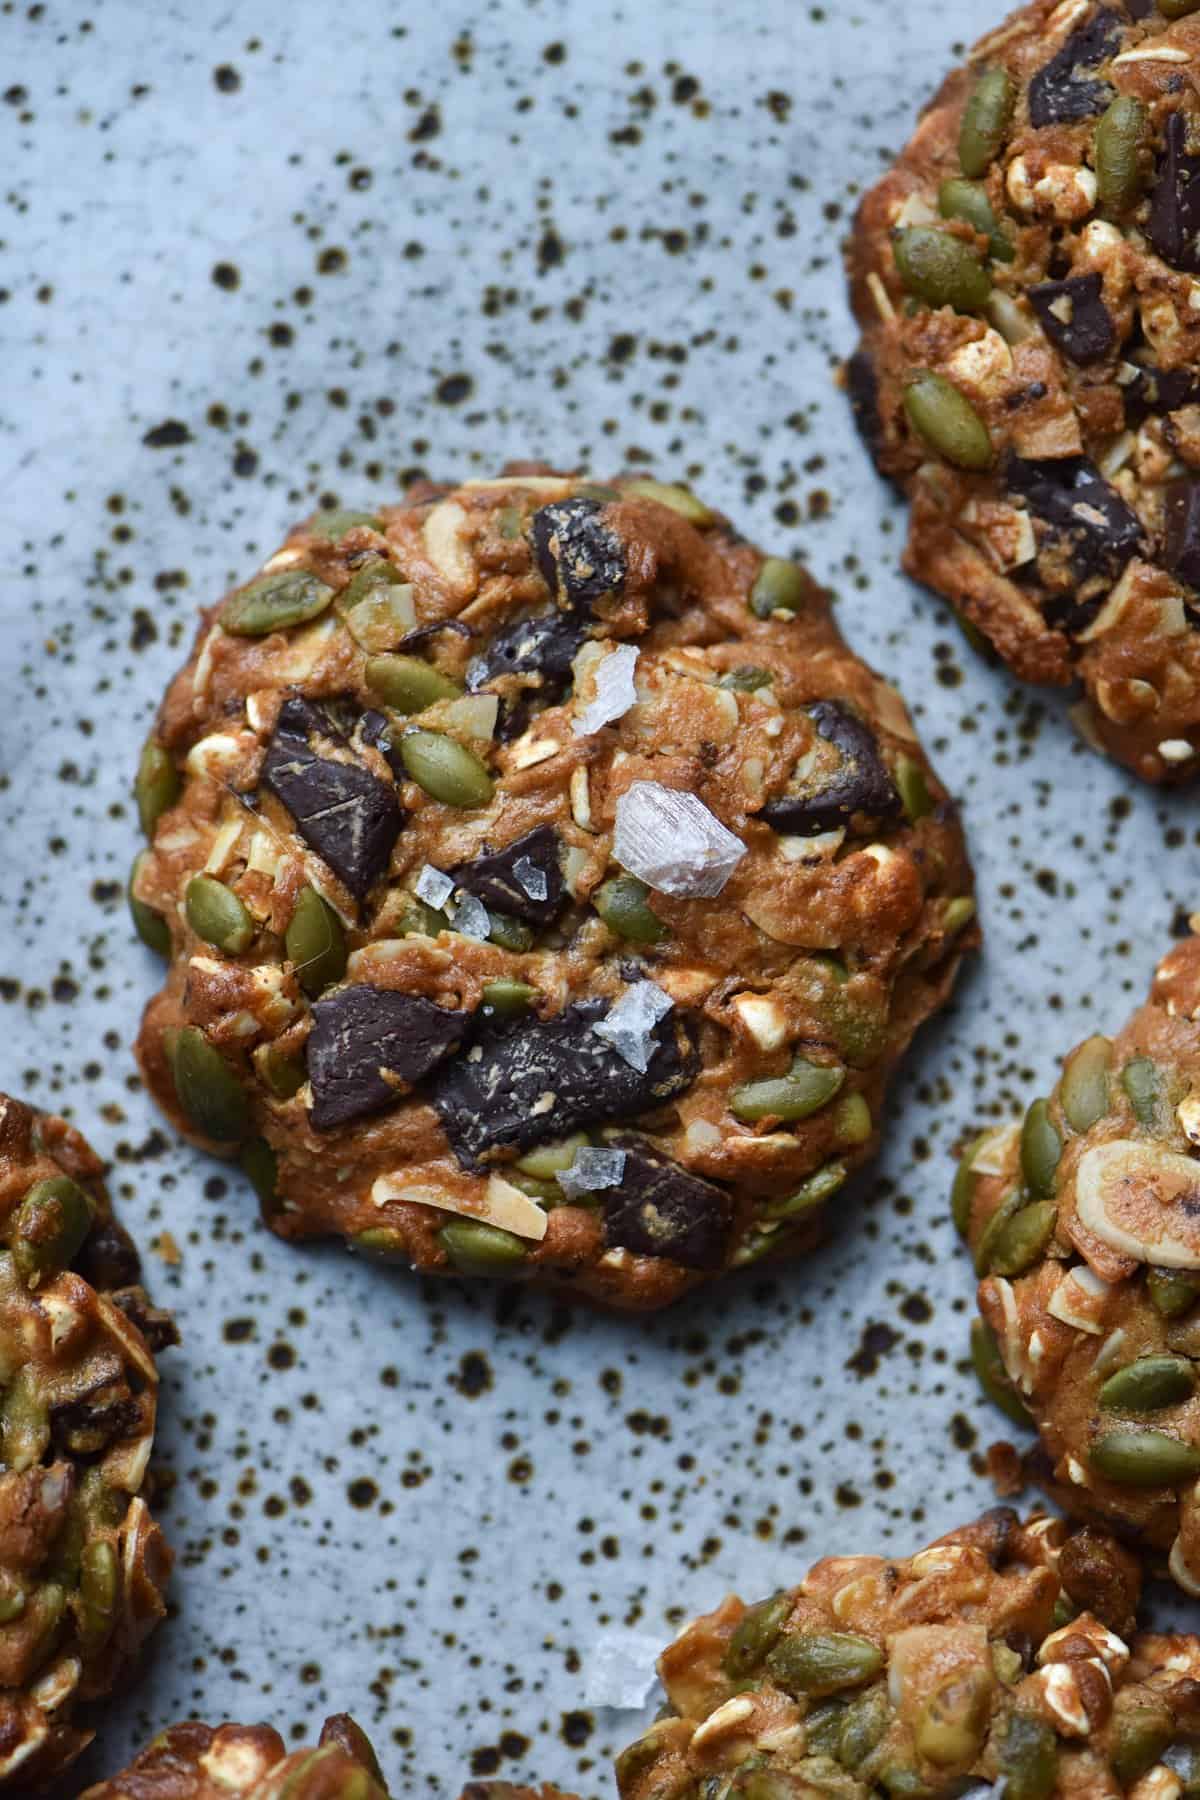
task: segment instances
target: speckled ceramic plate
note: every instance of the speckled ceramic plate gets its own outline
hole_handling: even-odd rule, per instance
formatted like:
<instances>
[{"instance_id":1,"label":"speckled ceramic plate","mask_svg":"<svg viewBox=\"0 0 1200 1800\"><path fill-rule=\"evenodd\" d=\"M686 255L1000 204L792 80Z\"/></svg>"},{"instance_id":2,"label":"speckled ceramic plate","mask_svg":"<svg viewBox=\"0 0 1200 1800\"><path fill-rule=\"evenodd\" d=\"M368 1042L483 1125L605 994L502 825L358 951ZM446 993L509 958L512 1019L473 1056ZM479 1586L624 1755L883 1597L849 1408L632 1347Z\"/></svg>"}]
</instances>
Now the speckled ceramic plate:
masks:
<instances>
[{"instance_id":1,"label":"speckled ceramic plate","mask_svg":"<svg viewBox=\"0 0 1200 1800\"><path fill-rule=\"evenodd\" d=\"M1125 1015L1198 887L1195 799L1151 794L1077 745L1064 714L967 653L946 611L895 572L902 519L855 440L832 371L852 342L838 251L857 192L904 140L922 97L995 13L988 0L861 0L813 9L784 0L662 0L646 7L576 0L339 1L12 1L0 8L3 55L2 576L0 1084L70 1113L114 1162L114 1192L186 1337L166 1364L161 1452L177 1483L165 1519L180 1554L173 1603L146 1680L113 1713L87 1771L116 1767L138 1739L179 1715L270 1717L287 1730L349 1706L374 1733L402 1791L447 1795L466 1770L547 1777L600 1793L609 1756L641 1718L606 1705L680 1618L735 1586L753 1596L821 1553L887 1544L906 1551L992 1502L980 1451L1008 1426L980 1403L963 1364L971 1282L947 1216L950 1146L969 1121L1001 1117L1050 1076L1063 1046ZM356 504L420 472L466 474L533 454L603 470L634 460L689 479L763 544L802 556L836 591L849 638L902 686L968 819L989 942L951 1017L925 1035L895 1095L891 1144L875 1175L844 1199L839 1240L806 1267L733 1283L649 1324L625 1323L527 1298L421 1285L328 1249L292 1250L263 1231L242 1179L174 1144L138 1087L129 1044L156 972L128 929L121 889L137 835L127 792L137 744L191 633L194 609L248 570L319 497ZM152 1253L163 1232L180 1246L177 1267Z\"/></svg>"}]
</instances>

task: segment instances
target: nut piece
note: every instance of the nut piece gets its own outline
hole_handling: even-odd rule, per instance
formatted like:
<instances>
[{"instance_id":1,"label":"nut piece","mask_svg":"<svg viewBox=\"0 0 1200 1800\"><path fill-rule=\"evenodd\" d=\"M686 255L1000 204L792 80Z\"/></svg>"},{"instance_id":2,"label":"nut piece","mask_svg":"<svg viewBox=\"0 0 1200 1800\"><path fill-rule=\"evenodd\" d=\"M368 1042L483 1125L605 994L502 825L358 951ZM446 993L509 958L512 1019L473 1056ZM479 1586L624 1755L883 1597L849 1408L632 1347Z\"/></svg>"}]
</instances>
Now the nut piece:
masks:
<instances>
[{"instance_id":1,"label":"nut piece","mask_svg":"<svg viewBox=\"0 0 1200 1800\"><path fill-rule=\"evenodd\" d=\"M387 1790L371 1744L359 1726L346 1714L327 1719L316 1746L288 1751L281 1736L269 1726L227 1724L214 1728L195 1721L175 1725L162 1732L124 1772L89 1788L80 1800L233 1800L387 1800Z\"/></svg>"}]
</instances>

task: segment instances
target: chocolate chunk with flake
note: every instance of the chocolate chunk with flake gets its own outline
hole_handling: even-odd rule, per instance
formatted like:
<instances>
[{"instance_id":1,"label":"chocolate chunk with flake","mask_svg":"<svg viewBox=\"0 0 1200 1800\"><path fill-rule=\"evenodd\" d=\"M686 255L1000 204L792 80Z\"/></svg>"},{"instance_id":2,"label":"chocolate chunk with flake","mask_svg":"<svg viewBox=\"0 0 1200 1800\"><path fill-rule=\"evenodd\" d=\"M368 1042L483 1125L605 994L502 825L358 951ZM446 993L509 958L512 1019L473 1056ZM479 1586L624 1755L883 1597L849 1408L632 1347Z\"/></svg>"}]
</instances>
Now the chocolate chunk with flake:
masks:
<instances>
[{"instance_id":1,"label":"chocolate chunk with flake","mask_svg":"<svg viewBox=\"0 0 1200 1800\"><path fill-rule=\"evenodd\" d=\"M1142 526L1136 514L1086 457L1037 462L1011 457L1006 466L1006 484L1062 542L1075 575L1081 581L1097 576L1114 581L1142 544Z\"/></svg>"},{"instance_id":2,"label":"chocolate chunk with flake","mask_svg":"<svg viewBox=\"0 0 1200 1800\"><path fill-rule=\"evenodd\" d=\"M1148 234L1154 249L1174 269L1200 274L1200 156L1188 154L1186 114L1176 110L1166 122L1165 144L1151 198Z\"/></svg>"},{"instance_id":3,"label":"chocolate chunk with flake","mask_svg":"<svg viewBox=\"0 0 1200 1800\"><path fill-rule=\"evenodd\" d=\"M502 675L524 676L528 692L516 699L503 700L495 736L501 741L509 741L525 728L534 698L552 706L564 697L571 685L573 660L588 634L583 619L555 609L536 617L520 621L496 635L486 650L469 663L465 680L469 692L479 692Z\"/></svg>"},{"instance_id":4,"label":"chocolate chunk with flake","mask_svg":"<svg viewBox=\"0 0 1200 1800\"><path fill-rule=\"evenodd\" d=\"M548 587L565 608L572 611L588 610L599 600L622 591L626 574L625 550L618 536L601 521L602 504L594 499L578 496L548 504L532 516L531 533L536 563Z\"/></svg>"},{"instance_id":5,"label":"chocolate chunk with flake","mask_svg":"<svg viewBox=\"0 0 1200 1800\"><path fill-rule=\"evenodd\" d=\"M634 1117L683 1092L694 1080L700 1065L687 1023L676 1011L666 1015L653 1029L654 1050L645 1073L637 1071L592 1027L610 1011L606 1001L592 1000L574 1004L550 1019L504 1026L484 1023L469 1048L438 1072L428 1092L460 1164L473 1170L511 1150L522 1151L585 1127Z\"/></svg>"},{"instance_id":6,"label":"chocolate chunk with flake","mask_svg":"<svg viewBox=\"0 0 1200 1800\"><path fill-rule=\"evenodd\" d=\"M320 710L305 700L295 696L284 703L263 767L262 782L290 812L301 837L330 868L355 898L361 901L386 869L404 817L393 789L356 761L341 761L322 754L318 747L323 741L349 752L348 742L327 720Z\"/></svg>"},{"instance_id":7,"label":"chocolate chunk with flake","mask_svg":"<svg viewBox=\"0 0 1200 1800\"><path fill-rule=\"evenodd\" d=\"M1134 430L1150 415L1165 415L1200 401L1200 383L1190 369L1180 368L1164 371L1151 367L1138 366L1136 375L1122 386L1126 425Z\"/></svg>"},{"instance_id":8,"label":"chocolate chunk with flake","mask_svg":"<svg viewBox=\"0 0 1200 1800\"><path fill-rule=\"evenodd\" d=\"M898 816L902 809L899 795L881 756L875 735L847 705L835 699L814 702L806 708L819 736L837 752L836 761L820 753L807 757L794 776L791 790L767 801L759 815L775 831L789 835L810 836L848 826L856 814L877 822Z\"/></svg>"},{"instance_id":9,"label":"chocolate chunk with flake","mask_svg":"<svg viewBox=\"0 0 1200 1800\"><path fill-rule=\"evenodd\" d=\"M620 1186L605 1193L604 1235L607 1247L621 1247L643 1256L665 1257L688 1268L712 1271L723 1267L732 1219L730 1195L714 1184L693 1174L638 1141L621 1138L617 1144L626 1154Z\"/></svg>"},{"instance_id":10,"label":"chocolate chunk with flake","mask_svg":"<svg viewBox=\"0 0 1200 1800\"><path fill-rule=\"evenodd\" d=\"M560 861L560 842L557 832L548 825L539 826L499 851L486 853L450 871L456 883L481 900L489 908L541 928L551 923L562 906L565 891Z\"/></svg>"},{"instance_id":11,"label":"chocolate chunk with flake","mask_svg":"<svg viewBox=\"0 0 1200 1800\"><path fill-rule=\"evenodd\" d=\"M845 384L855 423L869 451L877 457L883 445L883 429L879 406L879 383L873 361L865 350L860 349L849 358L845 366Z\"/></svg>"},{"instance_id":12,"label":"chocolate chunk with flake","mask_svg":"<svg viewBox=\"0 0 1200 1800\"><path fill-rule=\"evenodd\" d=\"M1095 116L1105 110L1114 93L1108 82L1096 78L1096 71L1120 50L1123 34L1120 20L1111 10L1101 8L1072 32L1056 54L1033 76L1028 93L1030 120L1035 127L1074 122Z\"/></svg>"},{"instance_id":13,"label":"chocolate chunk with flake","mask_svg":"<svg viewBox=\"0 0 1200 1800\"><path fill-rule=\"evenodd\" d=\"M344 988L313 1005L313 1025L307 1044L307 1070L312 1089L311 1123L316 1131L327 1131L380 1111L397 1102L461 1043L471 1015L443 1008L422 997L359 984Z\"/></svg>"},{"instance_id":14,"label":"chocolate chunk with flake","mask_svg":"<svg viewBox=\"0 0 1200 1800\"><path fill-rule=\"evenodd\" d=\"M1200 592L1200 479L1194 476L1181 476L1167 486L1165 495L1163 560L1168 568L1193 590Z\"/></svg>"},{"instance_id":15,"label":"chocolate chunk with flake","mask_svg":"<svg viewBox=\"0 0 1200 1800\"><path fill-rule=\"evenodd\" d=\"M1112 349L1117 337L1113 321L1102 299L1103 282L1099 272L1058 281L1051 281L1029 288L1028 296L1048 337L1074 363L1084 366L1103 359Z\"/></svg>"}]
</instances>

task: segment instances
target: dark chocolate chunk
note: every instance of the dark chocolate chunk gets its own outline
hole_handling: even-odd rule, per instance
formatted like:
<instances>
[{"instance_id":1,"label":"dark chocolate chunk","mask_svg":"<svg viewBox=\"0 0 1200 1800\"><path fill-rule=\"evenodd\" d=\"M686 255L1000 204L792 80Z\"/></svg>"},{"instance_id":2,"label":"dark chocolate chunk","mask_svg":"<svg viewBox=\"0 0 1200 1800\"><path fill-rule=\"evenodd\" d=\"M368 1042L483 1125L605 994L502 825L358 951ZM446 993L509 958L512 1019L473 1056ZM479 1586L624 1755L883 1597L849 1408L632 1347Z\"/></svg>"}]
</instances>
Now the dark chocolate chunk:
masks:
<instances>
[{"instance_id":1,"label":"dark chocolate chunk","mask_svg":"<svg viewBox=\"0 0 1200 1800\"><path fill-rule=\"evenodd\" d=\"M1164 150L1160 158L1156 182L1152 191L1148 231L1151 243L1163 260L1177 270L1200 274L1200 156L1187 153L1187 122L1182 112L1174 112L1167 119Z\"/></svg>"},{"instance_id":2,"label":"dark chocolate chunk","mask_svg":"<svg viewBox=\"0 0 1200 1800\"><path fill-rule=\"evenodd\" d=\"M565 892L560 860L560 842L557 831L544 824L535 828L501 850L484 854L449 871L457 883L493 910L522 920L540 929L551 923L561 908ZM516 872L516 863L528 863L542 878L546 892L541 898L529 893ZM530 885L539 886L536 876L530 879Z\"/></svg>"},{"instance_id":3,"label":"dark chocolate chunk","mask_svg":"<svg viewBox=\"0 0 1200 1800\"><path fill-rule=\"evenodd\" d=\"M1058 546L1064 549L1075 576L1081 582L1097 576L1115 580L1142 544L1142 526L1136 514L1086 457L1032 462L1010 456L1004 470L1009 489L1026 500L1031 511L1049 528Z\"/></svg>"},{"instance_id":4,"label":"dark chocolate chunk","mask_svg":"<svg viewBox=\"0 0 1200 1800\"><path fill-rule=\"evenodd\" d=\"M1187 474L1168 483L1165 494L1163 560L1166 566L1193 590L1200 592L1200 478Z\"/></svg>"},{"instance_id":5,"label":"dark chocolate chunk","mask_svg":"<svg viewBox=\"0 0 1200 1800\"><path fill-rule=\"evenodd\" d=\"M387 867L404 819L393 789L358 762L339 761L321 754L316 746L323 740L349 750L347 741L318 709L302 698L294 697L285 702L263 766L262 782L290 812L302 839L323 859L355 898L362 900Z\"/></svg>"},{"instance_id":6,"label":"dark chocolate chunk","mask_svg":"<svg viewBox=\"0 0 1200 1800\"><path fill-rule=\"evenodd\" d=\"M846 704L835 700L813 702L806 709L821 739L833 747L837 758L821 755L806 760L814 765L794 782L792 789L766 802L759 816L777 832L808 837L847 826L858 813L877 823L898 816L902 809L900 798L880 754L874 734Z\"/></svg>"},{"instance_id":7,"label":"dark chocolate chunk","mask_svg":"<svg viewBox=\"0 0 1200 1800\"><path fill-rule=\"evenodd\" d=\"M1164 415L1200 401L1200 383L1192 371L1186 368L1163 371L1150 367L1139 366L1135 377L1122 386L1126 425L1134 430L1150 415Z\"/></svg>"},{"instance_id":8,"label":"dark chocolate chunk","mask_svg":"<svg viewBox=\"0 0 1200 1800\"><path fill-rule=\"evenodd\" d=\"M879 404L879 383L873 360L865 350L860 349L849 358L845 366L846 391L857 428L872 456L878 459L883 447L884 436Z\"/></svg>"},{"instance_id":9,"label":"dark chocolate chunk","mask_svg":"<svg viewBox=\"0 0 1200 1800\"><path fill-rule=\"evenodd\" d=\"M390 723L384 714L374 710L368 710L359 716L353 738L362 744L373 748L383 755L397 780L407 780L408 776L398 749Z\"/></svg>"},{"instance_id":10,"label":"dark chocolate chunk","mask_svg":"<svg viewBox=\"0 0 1200 1800\"><path fill-rule=\"evenodd\" d=\"M1065 356L1078 365L1086 365L1103 359L1112 349L1116 339L1115 326L1102 298L1103 281L1099 272L1036 285L1028 290L1028 296L1048 337Z\"/></svg>"},{"instance_id":11,"label":"dark chocolate chunk","mask_svg":"<svg viewBox=\"0 0 1200 1800\"><path fill-rule=\"evenodd\" d=\"M626 573L625 551L619 537L601 521L602 503L594 499L578 496L548 504L532 516L531 533L536 563L550 591L568 611L589 610L597 600L622 591Z\"/></svg>"},{"instance_id":12,"label":"dark chocolate chunk","mask_svg":"<svg viewBox=\"0 0 1200 1800\"><path fill-rule=\"evenodd\" d=\"M496 733L499 741L508 741L525 729L534 699L552 706L565 696L572 682L572 662L588 633L583 619L556 609L537 617L520 621L498 634L484 652L472 659L465 674L468 692L479 692L500 676L511 674L526 678L522 696L503 700Z\"/></svg>"},{"instance_id":13,"label":"dark chocolate chunk","mask_svg":"<svg viewBox=\"0 0 1200 1800\"><path fill-rule=\"evenodd\" d=\"M1156 0L1124 0L1124 5L1127 15L1134 21L1140 21L1148 17L1155 9Z\"/></svg>"},{"instance_id":14,"label":"dark chocolate chunk","mask_svg":"<svg viewBox=\"0 0 1200 1800\"><path fill-rule=\"evenodd\" d=\"M420 996L353 984L313 1004L313 1024L307 1043L307 1070L312 1089L311 1124L316 1131L327 1131L392 1106L460 1044L468 1028L471 1014L442 1008Z\"/></svg>"},{"instance_id":15,"label":"dark chocolate chunk","mask_svg":"<svg viewBox=\"0 0 1200 1800\"><path fill-rule=\"evenodd\" d=\"M604 1237L607 1247L622 1247L640 1255L668 1258L684 1267L711 1271L723 1267L732 1220L732 1205L729 1195L720 1187L689 1172L644 1144L622 1138L614 1146L625 1151L625 1165L619 1187L605 1191Z\"/></svg>"},{"instance_id":16,"label":"dark chocolate chunk","mask_svg":"<svg viewBox=\"0 0 1200 1800\"><path fill-rule=\"evenodd\" d=\"M1028 92L1030 121L1036 128L1058 123L1068 123L1096 116L1105 109L1114 95L1109 83L1095 78L1095 71L1119 51L1124 36L1120 19L1112 11L1102 7L1072 32L1057 53L1032 77Z\"/></svg>"},{"instance_id":17,"label":"dark chocolate chunk","mask_svg":"<svg viewBox=\"0 0 1200 1800\"><path fill-rule=\"evenodd\" d=\"M466 1168L477 1168L505 1151L527 1149L584 1127L634 1117L681 1093L694 1080L700 1065L686 1020L672 1011L654 1029L655 1048L645 1074L636 1070L591 1027L608 1014L608 1002L593 1000L576 1003L548 1020L505 1025L484 1022L468 1049L443 1068L430 1084L429 1095L457 1157Z\"/></svg>"}]
</instances>

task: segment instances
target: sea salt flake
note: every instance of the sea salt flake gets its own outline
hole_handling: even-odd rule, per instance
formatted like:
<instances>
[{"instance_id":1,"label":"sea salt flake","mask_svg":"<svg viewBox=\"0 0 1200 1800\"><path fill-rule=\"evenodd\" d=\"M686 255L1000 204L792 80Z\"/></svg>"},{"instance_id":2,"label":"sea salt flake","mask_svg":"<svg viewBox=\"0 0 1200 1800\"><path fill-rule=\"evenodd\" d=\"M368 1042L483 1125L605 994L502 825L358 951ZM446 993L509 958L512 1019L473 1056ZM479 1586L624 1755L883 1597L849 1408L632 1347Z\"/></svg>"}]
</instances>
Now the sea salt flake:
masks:
<instances>
[{"instance_id":1,"label":"sea salt flake","mask_svg":"<svg viewBox=\"0 0 1200 1800\"><path fill-rule=\"evenodd\" d=\"M415 887L415 892L420 899L435 910L441 911L453 893L455 885L453 879L432 865L425 864L418 877Z\"/></svg>"},{"instance_id":2,"label":"sea salt flake","mask_svg":"<svg viewBox=\"0 0 1200 1800\"><path fill-rule=\"evenodd\" d=\"M618 862L656 891L683 897L714 897L719 895L748 849L695 795L654 782L635 782L618 798L613 851Z\"/></svg>"},{"instance_id":3,"label":"sea salt flake","mask_svg":"<svg viewBox=\"0 0 1200 1800\"><path fill-rule=\"evenodd\" d=\"M518 883L527 896L534 901L544 901L548 896L548 882L545 870L538 868L526 855L516 859L513 865L513 873Z\"/></svg>"},{"instance_id":4,"label":"sea salt flake","mask_svg":"<svg viewBox=\"0 0 1200 1800\"><path fill-rule=\"evenodd\" d=\"M583 1701L587 1707L631 1711L640 1710L646 1703L656 1683L656 1661L661 1645L658 1639L644 1633L625 1632L602 1634L585 1658L582 1679Z\"/></svg>"},{"instance_id":5,"label":"sea salt flake","mask_svg":"<svg viewBox=\"0 0 1200 1800\"><path fill-rule=\"evenodd\" d=\"M451 922L456 932L477 941L486 942L491 932L491 920L486 906L474 896L465 892L451 914Z\"/></svg>"},{"instance_id":6,"label":"sea salt flake","mask_svg":"<svg viewBox=\"0 0 1200 1800\"><path fill-rule=\"evenodd\" d=\"M654 1030L659 1022L672 1008L674 1003L668 995L652 981L643 980L629 986L603 1019L591 1026L594 1032L612 1045L626 1062L640 1073L645 1073L655 1046Z\"/></svg>"},{"instance_id":7,"label":"sea salt flake","mask_svg":"<svg viewBox=\"0 0 1200 1800\"><path fill-rule=\"evenodd\" d=\"M583 1148L576 1151L573 1165L557 1175L558 1185L570 1197L618 1187L623 1179L626 1157L625 1151Z\"/></svg>"},{"instance_id":8,"label":"sea salt flake","mask_svg":"<svg viewBox=\"0 0 1200 1800\"><path fill-rule=\"evenodd\" d=\"M639 653L635 646L620 645L609 651L594 667L594 697L572 722L574 736L585 736L620 718L636 703L638 698L633 677Z\"/></svg>"}]
</instances>

